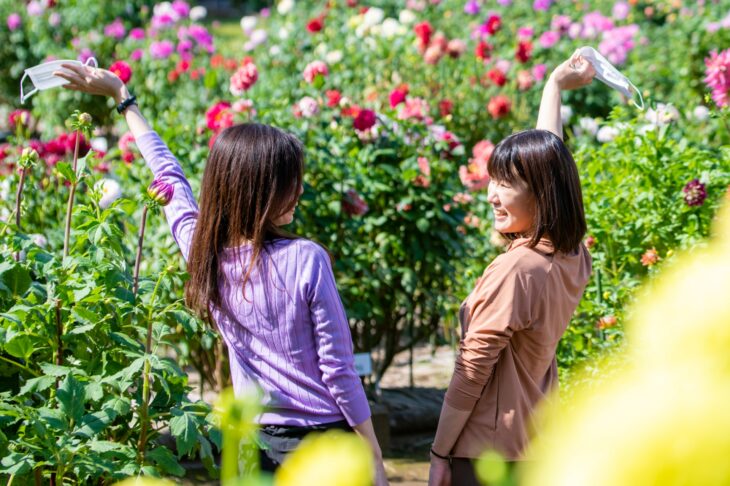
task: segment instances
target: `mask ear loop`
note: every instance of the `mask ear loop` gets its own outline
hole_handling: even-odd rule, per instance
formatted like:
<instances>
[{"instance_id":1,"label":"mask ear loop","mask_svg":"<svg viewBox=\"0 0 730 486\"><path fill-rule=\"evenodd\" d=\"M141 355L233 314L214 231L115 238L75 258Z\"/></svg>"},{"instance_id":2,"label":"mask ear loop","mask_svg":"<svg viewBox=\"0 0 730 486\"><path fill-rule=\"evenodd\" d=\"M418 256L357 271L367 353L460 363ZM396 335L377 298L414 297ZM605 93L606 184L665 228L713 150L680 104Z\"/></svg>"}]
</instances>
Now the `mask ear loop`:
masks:
<instances>
[{"instance_id":1,"label":"mask ear loop","mask_svg":"<svg viewBox=\"0 0 730 486\"><path fill-rule=\"evenodd\" d=\"M643 97L641 93L635 85L627 78L627 82L628 81L630 85L638 95L640 99L641 105L640 107L635 101L633 96L632 101L633 105L643 111L645 106L644 103Z\"/></svg>"},{"instance_id":2,"label":"mask ear loop","mask_svg":"<svg viewBox=\"0 0 730 486\"><path fill-rule=\"evenodd\" d=\"M85 66L89 66L90 63L93 63L94 67L97 68L98 68L98 64L97 60L93 57L91 57L87 59L84 64Z\"/></svg>"},{"instance_id":3,"label":"mask ear loop","mask_svg":"<svg viewBox=\"0 0 730 486\"><path fill-rule=\"evenodd\" d=\"M23 89L23 83L28 74L27 72L23 72L25 73L21 79L20 86L20 96L21 104L24 104L27 99L31 96L38 91L38 88L35 88L29 92L24 94Z\"/></svg>"}]
</instances>

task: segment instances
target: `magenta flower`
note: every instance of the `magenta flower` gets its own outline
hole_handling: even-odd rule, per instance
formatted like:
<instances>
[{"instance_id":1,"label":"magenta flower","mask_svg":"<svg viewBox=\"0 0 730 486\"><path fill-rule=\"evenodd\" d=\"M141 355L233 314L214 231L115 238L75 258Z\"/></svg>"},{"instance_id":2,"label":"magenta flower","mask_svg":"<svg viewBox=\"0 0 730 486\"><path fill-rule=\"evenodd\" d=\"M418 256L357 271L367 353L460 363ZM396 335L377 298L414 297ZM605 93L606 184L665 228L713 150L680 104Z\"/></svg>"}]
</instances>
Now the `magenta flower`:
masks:
<instances>
[{"instance_id":1,"label":"magenta flower","mask_svg":"<svg viewBox=\"0 0 730 486\"><path fill-rule=\"evenodd\" d=\"M144 53L145 52L141 49L135 49L130 55L130 60L134 61L138 61L143 57Z\"/></svg>"},{"instance_id":2,"label":"magenta flower","mask_svg":"<svg viewBox=\"0 0 730 486\"><path fill-rule=\"evenodd\" d=\"M544 64L536 64L532 69L532 74L536 81L542 81L544 78L546 74L547 70L547 66Z\"/></svg>"},{"instance_id":3,"label":"magenta flower","mask_svg":"<svg viewBox=\"0 0 730 486\"><path fill-rule=\"evenodd\" d=\"M163 41L153 42L149 48L150 54L153 58L158 59L165 59L169 57L174 51L174 47L173 43L167 40L161 40Z\"/></svg>"},{"instance_id":4,"label":"magenta flower","mask_svg":"<svg viewBox=\"0 0 730 486\"><path fill-rule=\"evenodd\" d=\"M90 58L95 57L95 53L88 48L82 48L77 58L77 59L83 63L86 63Z\"/></svg>"},{"instance_id":5,"label":"magenta flower","mask_svg":"<svg viewBox=\"0 0 730 486\"><path fill-rule=\"evenodd\" d=\"M308 64L305 68L303 72L303 77L305 81L309 84L314 83L319 76L323 77L327 77L329 73L327 65L323 61L317 60Z\"/></svg>"},{"instance_id":6,"label":"magenta flower","mask_svg":"<svg viewBox=\"0 0 730 486\"><path fill-rule=\"evenodd\" d=\"M141 28L137 27L130 30L129 35L128 37L133 40L143 40L145 37L145 32L143 28Z\"/></svg>"},{"instance_id":7,"label":"magenta flower","mask_svg":"<svg viewBox=\"0 0 730 486\"><path fill-rule=\"evenodd\" d=\"M701 206L707 197L707 194L705 185L697 179L694 179L687 183L683 189L685 203L689 206Z\"/></svg>"},{"instance_id":8,"label":"magenta flower","mask_svg":"<svg viewBox=\"0 0 730 486\"><path fill-rule=\"evenodd\" d=\"M40 2L36 0L33 0L27 4L27 12L29 16L39 16L43 14L44 8Z\"/></svg>"},{"instance_id":9,"label":"magenta flower","mask_svg":"<svg viewBox=\"0 0 730 486\"><path fill-rule=\"evenodd\" d=\"M173 16L167 13L161 13L163 14L153 16L151 24L153 29L156 30L167 28L175 24L176 20Z\"/></svg>"},{"instance_id":10,"label":"magenta flower","mask_svg":"<svg viewBox=\"0 0 730 486\"><path fill-rule=\"evenodd\" d=\"M21 16L17 13L11 13L7 18L7 24L8 28L10 31L14 31L21 27L22 23L22 21Z\"/></svg>"},{"instance_id":11,"label":"magenta flower","mask_svg":"<svg viewBox=\"0 0 730 486\"><path fill-rule=\"evenodd\" d=\"M109 24L104 27L104 36L111 37L117 39L122 39L126 34L126 29L123 24L120 18L116 18L113 22Z\"/></svg>"},{"instance_id":12,"label":"magenta flower","mask_svg":"<svg viewBox=\"0 0 730 486\"><path fill-rule=\"evenodd\" d=\"M542 47L546 49L554 46L560 39L560 34L555 31L547 31L542 34L539 39L539 42Z\"/></svg>"},{"instance_id":13,"label":"magenta flower","mask_svg":"<svg viewBox=\"0 0 730 486\"><path fill-rule=\"evenodd\" d=\"M189 16L190 8L189 4L182 0L176 0L172 2L171 8L181 17L185 18Z\"/></svg>"},{"instance_id":14,"label":"magenta flower","mask_svg":"<svg viewBox=\"0 0 730 486\"><path fill-rule=\"evenodd\" d=\"M161 206L166 206L171 202L174 192L174 185L165 182L161 179L155 178L147 189L147 194L153 202Z\"/></svg>"},{"instance_id":15,"label":"magenta flower","mask_svg":"<svg viewBox=\"0 0 730 486\"><path fill-rule=\"evenodd\" d=\"M630 7L628 3L621 1L615 3L612 9L612 15L614 19L618 20L622 20L626 19L630 11Z\"/></svg>"},{"instance_id":16,"label":"magenta flower","mask_svg":"<svg viewBox=\"0 0 730 486\"><path fill-rule=\"evenodd\" d=\"M371 110L367 109L362 109L358 114L353 121L353 125L356 130L361 131L365 131L370 129L375 125L377 120L375 112Z\"/></svg>"},{"instance_id":17,"label":"magenta flower","mask_svg":"<svg viewBox=\"0 0 730 486\"><path fill-rule=\"evenodd\" d=\"M552 3L552 0L534 0L533 7L534 10L539 11L547 11L550 7Z\"/></svg>"},{"instance_id":18,"label":"magenta flower","mask_svg":"<svg viewBox=\"0 0 730 486\"><path fill-rule=\"evenodd\" d=\"M712 51L709 57L705 59L706 68L704 81L712 91L712 97L718 107L728 106L730 103L728 96L730 89L730 48L720 52Z\"/></svg>"},{"instance_id":19,"label":"magenta flower","mask_svg":"<svg viewBox=\"0 0 730 486\"><path fill-rule=\"evenodd\" d=\"M258 71L256 66L250 58L245 58L241 67L230 77L230 92L235 96L239 96L252 87L256 82L258 78Z\"/></svg>"},{"instance_id":20,"label":"magenta flower","mask_svg":"<svg viewBox=\"0 0 730 486\"><path fill-rule=\"evenodd\" d=\"M480 6L478 1L476 0L468 0L464 7L464 12L469 15L477 15L480 11Z\"/></svg>"}]
</instances>

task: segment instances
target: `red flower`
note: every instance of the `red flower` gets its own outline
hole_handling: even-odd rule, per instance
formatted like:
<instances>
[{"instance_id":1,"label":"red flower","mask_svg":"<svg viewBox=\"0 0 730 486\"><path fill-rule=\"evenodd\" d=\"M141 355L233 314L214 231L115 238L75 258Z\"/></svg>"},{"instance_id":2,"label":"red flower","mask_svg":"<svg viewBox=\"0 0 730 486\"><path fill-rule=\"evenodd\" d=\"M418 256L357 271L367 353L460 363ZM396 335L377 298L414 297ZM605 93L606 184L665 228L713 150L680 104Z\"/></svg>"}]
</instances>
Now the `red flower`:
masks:
<instances>
[{"instance_id":1,"label":"red flower","mask_svg":"<svg viewBox=\"0 0 730 486\"><path fill-rule=\"evenodd\" d=\"M342 210L347 214L353 216L361 216L367 213L369 209L368 205L359 195L354 189L348 189L343 196L341 203L342 205Z\"/></svg>"},{"instance_id":2,"label":"red flower","mask_svg":"<svg viewBox=\"0 0 730 486\"><path fill-rule=\"evenodd\" d=\"M307 31L311 33L315 33L319 32L323 29L324 25L324 18L321 16L313 19L308 22L306 26Z\"/></svg>"},{"instance_id":3,"label":"red flower","mask_svg":"<svg viewBox=\"0 0 730 486\"><path fill-rule=\"evenodd\" d=\"M493 14L488 19L485 24L485 29L490 35L494 35L501 27L501 18L499 15Z\"/></svg>"},{"instance_id":4,"label":"red flower","mask_svg":"<svg viewBox=\"0 0 730 486\"><path fill-rule=\"evenodd\" d=\"M389 96L389 100L391 108L395 108L399 104L405 101L407 95L409 91L409 88L407 84L402 84L392 91Z\"/></svg>"},{"instance_id":5,"label":"red flower","mask_svg":"<svg viewBox=\"0 0 730 486\"><path fill-rule=\"evenodd\" d=\"M493 48L488 42L480 41L477 45L475 49L475 54L478 59L483 60L487 60L491 57L491 53Z\"/></svg>"},{"instance_id":6,"label":"red flower","mask_svg":"<svg viewBox=\"0 0 730 486\"><path fill-rule=\"evenodd\" d=\"M131 79L132 73L130 66L124 61L115 61L109 68L109 71L117 75L125 84Z\"/></svg>"},{"instance_id":7,"label":"red flower","mask_svg":"<svg viewBox=\"0 0 730 486\"><path fill-rule=\"evenodd\" d=\"M511 107L511 103L509 99L504 95L497 95L490 99L487 107L488 111L493 118L497 119L501 118L505 116L510 113Z\"/></svg>"},{"instance_id":8,"label":"red flower","mask_svg":"<svg viewBox=\"0 0 730 486\"><path fill-rule=\"evenodd\" d=\"M446 117L447 115L451 114L453 107L453 103L450 99L445 99L440 101L438 105L439 109L439 111L442 117Z\"/></svg>"},{"instance_id":9,"label":"red flower","mask_svg":"<svg viewBox=\"0 0 730 486\"><path fill-rule=\"evenodd\" d=\"M353 125L356 130L360 131L364 131L369 129L373 127L377 121L376 116L374 111L367 109L362 109L353 120Z\"/></svg>"},{"instance_id":10,"label":"red flower","mask_svg":"<svg viewBox=\"0 0 730 486\"><path fill-rule=\"evenodd\" d=\"M522 63L526 63L531 57L532 53L532 42L528 40L524 40L519 42L516 50L515 57L518 61Z\"/></svg>"},{"instance_id":11,"label":"red flower","mask_svg":"<svg viewBox=\"0 0 730 486\"><path fill-rule=\"evenodd\" d=\"M326 103L328 107L334 107L338 106L340 101L342 97L341 93L337 90L328 90L325 94L327 98L327 103Z\"/></svg>"},{"instance_id":12,"label":"red flower","mask_svg":"<svg viewBox=\"0 0 730 486\"><path fill-rule=\"evenodd\" d=\"M170 83L174 82L178 80L180 75L179 71L175 70L168 72L167 78Z\"/></svg>"},{"instance_id":13,"label":"red flower","mask_svg":"<svg viewBox=\"0 0 730 486\"><path fill-rule=\"evenodd\" d=\"M218 102L209 109L206 113L206 122L208 129L217 132L222 129L229 127L233 125L233 115L230 110L231 104L227 102Z\"/></svg>"},{"instance_id":14,"label":"red flower","mask_svg":"<svg viewBox=\"0 0 730 486\"><path fill-rule=\"evenodd\" d=\"M496 85L500 87L504 86L507 81L505 74L500 70L496 68L488 70L487 75L492 82Z\"/></svg>"},{"instance_id":15,"label":"red flower","mask_svg":"<svg viewBox=\"0 0 730 486\"><path fill-rule=\"evenodd\" d=\"M31 119L31 115L30 111L22 109L18 109L11 112L8 117L8 122L11 128L16 129L18 125L26 127L30 124Z\"/></svg>"},{"instance_id":16,"label":"red flower","mask_svg":"<svg viewBox=\"0 0 730 486\"><path fill-rule=\"evenodd\" d=\"M419 39L419 46L424 50L430 43L431 37L433 30L429 22L425 21L414 26L414 31L416 35Z\"/></svg>"}]
</instances>

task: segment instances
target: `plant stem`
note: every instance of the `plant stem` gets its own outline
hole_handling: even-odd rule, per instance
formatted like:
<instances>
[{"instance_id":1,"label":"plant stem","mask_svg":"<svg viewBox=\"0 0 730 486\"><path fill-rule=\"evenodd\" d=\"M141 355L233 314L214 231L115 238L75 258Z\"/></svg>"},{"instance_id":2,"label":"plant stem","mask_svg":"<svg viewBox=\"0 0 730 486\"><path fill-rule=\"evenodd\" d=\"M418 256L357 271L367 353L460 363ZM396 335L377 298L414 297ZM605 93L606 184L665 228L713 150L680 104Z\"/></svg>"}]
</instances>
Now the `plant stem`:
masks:
<instances>
[{"instance_id":1,"label":"plant stem","mask_svg":"<svg viewBox=\"0 0 730 486\"><path fill-rule=\"evenodd\" d=\"M76 173L81 133L78 129L76 132L76 137L72 168L74 176L74 180L71 184L69 197L68 201L64 237L64 245L63 256L66 257L69 253L69 245L71 225L71 219L76 186Z\"/></svg>"},{"instance_id":2,"label":"plant stem","mask_svg":"<svg viewBox=\"0 0 730 486\"><path fill-rule=\"evenodd\" d=\"M63 325L61 319L61 300L57 298L56 303L55 314L57 334L57 350L56 363L59 367L63 365L63 344L62 340L63 334Z\"/></svg>"},{"instance_id":3,"label":"plant stem","mask_svg":"<svg viewBox=\"0 0 730 486\"><path fill-rule=\"evenodd\" d=\"M143 209L142 217L139 231L138 240L137 252L135 262L133 282L133 292L136 297L138 290L139 272L141 261L142 255L142 251L147 215L148 211L148 207L146 204Z\"/></svg>"},{"instance_id":4,"label":"plant stem","mask_svg":"<svg viewBox=\"0 0 730 486\"><path fill-rule=\"evenodd\" d=\"M22 364L7 358L1 354L0 355L0 360L5 361L5 362L13 365L31 374L35 377L37 377L41 375L39 373L34 371L26 366Z\"/></svg>"},{"instance_id":5,"label":"plant stem","mask_svg":"<svg viewBox=\"0 0 730 486\"><path fill-rule=\"evenodd\" d=\"M20 180L18 185L16 194L15 215L16 229L20 232L21 226L21 209L22 193L25 181L27 169L21 167L20 172ZM16 252L15 256L15 260L18 261L20 260L20 252Z\"/></svg>"},{"instance_id":6,"label":"plant stem","mask_svg":"<svg viewBox=\"0 0 730 486\"><path fill-rule=\"evenodd\" d=\"M158 289L162 279L167 273L163 271L157 281L150 300L147 321L148 325L145 346L145 359L143 375L143 389L142 393L143 397L139 412L139 421L141 425L140 437L138 444L138 461L141 466L144 461L144 453L146 446L149 421L150 376L150 372L151 366L149 356L151 352L152 336L152 315Z\"/></svg>"}]
</instances>

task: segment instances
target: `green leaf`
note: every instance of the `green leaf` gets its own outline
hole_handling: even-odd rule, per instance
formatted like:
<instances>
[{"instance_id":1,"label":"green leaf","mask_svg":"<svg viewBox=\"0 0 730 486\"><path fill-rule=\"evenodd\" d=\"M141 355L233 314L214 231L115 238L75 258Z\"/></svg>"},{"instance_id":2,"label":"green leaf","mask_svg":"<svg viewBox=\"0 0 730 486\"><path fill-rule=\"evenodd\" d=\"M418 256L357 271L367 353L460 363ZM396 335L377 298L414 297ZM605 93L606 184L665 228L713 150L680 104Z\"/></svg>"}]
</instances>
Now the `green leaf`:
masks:
<instances>
[{"instance_id":1,"label":"green leaf","mask_svg":"<svg viewBox=\"0 0 730 486\"><path fill-rule=\"evenodd\" d=\"M0 471L0 473L8 474L17 476L21 476L29 472L35 463L34 462L31 454L23 454L15 452L3 458L0 462L3 467Z\"/></svg>"},{"instance_id":2,"label":"green leaf","mask_svg":"<svg viewBox=\"0 0 730 486\"><path fill-rule=\"evenodd\" d=\"M46 425L52 429L64 431L68 430L68 423L67 418L64 413L58 410L45 407L38 409L39 418L45 423L37 425Z\"/></svg>"},{"instance_id":3,"label":"green leaf","mask_svg":"<svg viewBox=\"0 0 730 486\"><path fill-rule=\"evenodd\" d=\"M196 444L199 434L195 420L189 413L182 412L182 414L177 416L172 417L169 423L171 434L175 437L178 451L178 456L180 457L191 452Z\"/></svg>"},{"instance_id":4,"label":"green leaf","mask_svg":"<svg viewBox=\"0 0 730 486\"><path fill-rule=\"evenodd\" d=\"M57 365L49 363L44 363L40 365L42 371L46 375L57 377L65 376L69 375L72 371L78 374L85 375L84 370L62 366Z\"/></svg>"},{"instance_id":5,"label":"green leaf","mask_svg":"<svg viewBox=\"0 0 730 486\"><path fill-rule=\"evenodd\" d=\"M67 162L59 162L56 166L56 170L67 180L71 182L76 182L76 177L73 171L71 164Z\"/></svg>"},{"instance_id":6,"label":"green leaf","mask_svg":"<svg viewBox=\"0 0 730 486\"><path fill-rule=\"evenodd\" d=\"M25 384L19 391L19 395L24 395L26 394L40 392L45 390L52 386L55 382L55 378L52 376L41 376L35 378L29 379Z\"/></svg>"},{"instance_id":7,"label":"green leaf","mask_svg":"<svg viewBox=\"0 0 730 486\"><path fill-rule=\"evenodd\" d=\"M112 423L116 417L116 412L111 409L104 410L85 415L82 418L80 422L80 427L73 434L86 438L90 438L98 434L105 429L108 425Z\"/></svg>"},{"instance_id":8,"label":"green leaf","mask_svg":"<svg viewBox=\"0 0 730 486\"><path fill-rule=\"evenodd\" d=\"M3 262L0 266L0 281L13 296L22 296L28 289L32 283L29 271L18 264L14 262Z\"/></svg>"},{"instance_id":9,"label":"green leaf","mask_svg":"<svg viewBox=\"0 0 730 486\"><path fill-rule=\"evenodd\" d=\"M57 391L57 397L61 411L65 413L68 417L76 422L81 419L84 413L85 391L85 386L79 382L70 372L63 381Z\"/></svg>"},{"instance_id":10,"label":"green leaf","mask_svg":"<svg viewBox=\"0 0 730 486\"><path fill-rule=\"evenodd\" d=\"M102 408L105 409L109 409L114 410L117 414L119 416L127 415L131 409L131 404L129 399L125 397L113 397L103 403Z\"/></svg>"},{"instance_id":11,"label":"green leaf","mask_svg":"<svg viewBox=\"0 0 730 486\"><path fill-rule=\"evenodd\" d=\"M160 446L145 453L145 457L149 459L162 470L165 474L171 474L175 476L183 476L185 473L185 469L181 467L174 455L169 449L163 446Z\"/></svg>"},{"instance_id":12,"label":"green leaf","mask_svg":"<svg viewBox=\"0 0 730 486\"><path fill-rule=\"evenodd\" d=\"M34 351L33 343L30 337L24 334L16 334L4 346L6 352L14 357L21 358L27 361Z\"/></svg>"}]
</instances>

